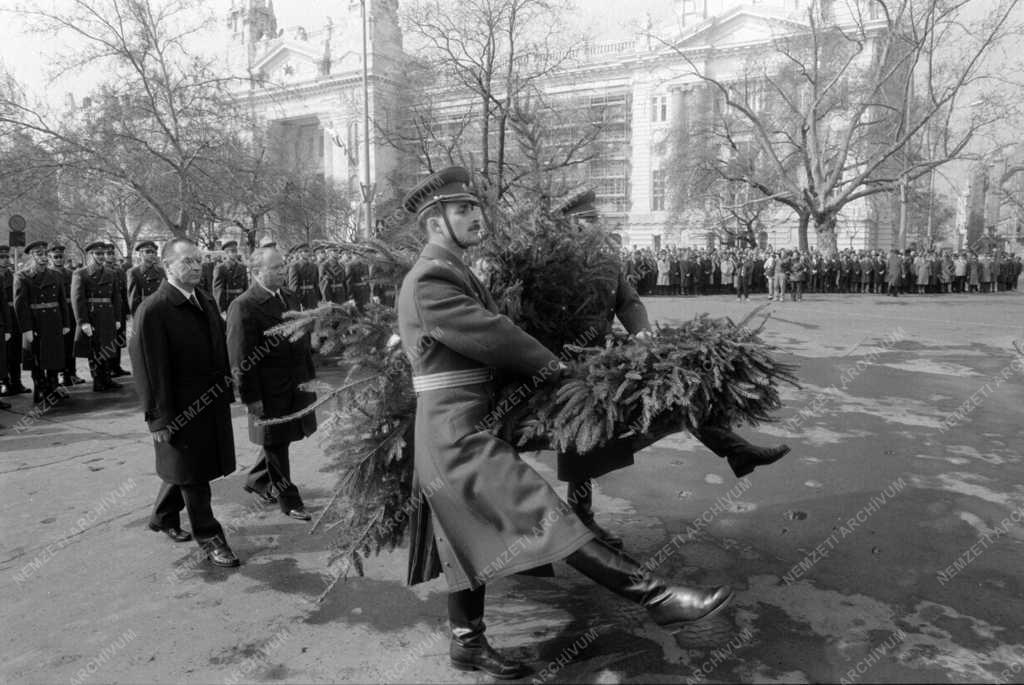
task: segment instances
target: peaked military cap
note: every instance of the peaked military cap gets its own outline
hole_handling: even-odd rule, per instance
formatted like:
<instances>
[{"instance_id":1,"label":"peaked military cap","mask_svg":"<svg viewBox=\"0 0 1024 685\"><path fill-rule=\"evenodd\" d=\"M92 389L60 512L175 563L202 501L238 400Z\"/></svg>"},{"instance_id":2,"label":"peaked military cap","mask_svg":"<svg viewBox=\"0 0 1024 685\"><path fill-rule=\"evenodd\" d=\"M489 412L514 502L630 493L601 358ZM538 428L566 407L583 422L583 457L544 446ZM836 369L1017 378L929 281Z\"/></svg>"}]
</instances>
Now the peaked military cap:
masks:
<instances>
[{"instance_id":1,"label":"peaked military cap","mask_svg":"<svg viewBox=\"0 0 1024 685\"><path fill-rule=\"evenodd\" d=\"M38 249L46 250L48 245L47 241L38 240L30 243L25 247L24 251L27 255Z\"/></svg>"},{"instance_id":2,"label":"peaked military cap","mask_svg":"<svg viewBox=\"0 0 1024 685\"><path fill-rule=\"evenodd\" d=\"M65 246L55 243L49 246L48 253L58 253L63 254L65 251Z\"/></svg>"},{"instance_id":3,"label":"peaked military cap","mask_svg":"<svg viewBox=\"0 0 1024 685\"><path fill-rule=\"evenodd\" d=\"M570 193L557 202L552 208L553 213L559 213L565 216L595 217L599 214L595 205L596 197L594 190L587 188L580 188Z\"/></svg>"},{"instance_id":4,"label":"peaked military cap","mask_svg":"<svg viewBox=\"0 0 1024 685\"><path fill-rule=\"evenodd\" d=\"M10 249L11 248L7 245L0 245L0 255L9 255Z\"/></svg>"},{"instance_id":5,"label":"peaked military cap","mask_svg":"<svg viewBox=\"0 0 1024 685\"><path fill-rule=\"evenodd\" d=\"M288 255L292 255L302 250L309 250L309 245L305 243L301 243L290 248L287 253Z\"/></svg>"},{"instance_id":6,"label":"peaked military cap","mask_svg":"<svg viewBox=\"0 0 1024 685\"><path fill-rule=\"evenodd\" d=\"M264 239L259 246L261 248L276 248L278 244L276 241L269 239Z\"/></svg>"},{"instance_id":7,"label":"peaked military cap","mask_svg":"<svg viewBox=\"0 0 1024 685\"><path fill-rule=\"evenodd\" d=\"M221 249L229 249L233 248L237 249L239 243L235 240L230 240L225 242L221 245Z\"/></svg>"},{"instance_id":8,"label":"peaked military cap","mask_svg":"<svg viewBox=\"0 0 1024 685\"><path fill-rule=\"evenodd\" d=\"M326 251L329 245L321 242L316 242L312 248L314 252Z\"/></svg>"},{"instance_id":9,"label":"peaked military cap","mask_svg":"<svg viewBox=\"0 0 1024 685\"><path fill-rule=\"evenodd\" d=\"M107 244L103 241L94 241L85 246L85 252L92 252L96 251L105 252L107 249Z\"/></svg>"},{"instance_id":10,"label":"peaked military cap","mask_svg":"<svg viewBox=\"0 0 1024 685\"><path fill-rule=\"evenodd\" d=\"M407 194L403 202L403 208L408 212L418 216L427 208L437 203L467 201L479 204L479 198L474 194L470 184L472 179L469 171L461 167L449 167L430 176L422 181Z\"/></svg>"},{"instance_id":11,"label":"peaked military cap","mask_svg":"<svg viewBox=\"0 0 1024 685\"><path fill-rule=\"evenodd\" d=\"M157 250L157 244L153 241L147 240L139 243L134 247L135 251L139 251L147 249Z\"/></svg>"}]
</instances>

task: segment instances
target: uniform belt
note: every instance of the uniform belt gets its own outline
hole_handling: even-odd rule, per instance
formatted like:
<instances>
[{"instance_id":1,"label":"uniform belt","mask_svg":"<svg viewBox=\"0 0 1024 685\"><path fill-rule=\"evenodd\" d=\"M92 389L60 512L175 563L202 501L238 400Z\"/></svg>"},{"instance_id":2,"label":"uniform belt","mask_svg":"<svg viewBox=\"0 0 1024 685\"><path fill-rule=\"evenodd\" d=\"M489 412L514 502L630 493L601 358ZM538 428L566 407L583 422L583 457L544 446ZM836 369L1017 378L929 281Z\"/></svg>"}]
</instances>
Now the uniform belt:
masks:
<instances>
[{"instance_id":1,"label":"uniform belt","mask_svg":"<svg viewBox=\"0 0 1024 685\"><path fill-rule=\"evenodd\" d=\"M412 378L414 391L418 393L429 391L484 383L493 379L493 370L488 368L473 369L438 373L416 376Z\"/></svg>"},{"instance_id":2,"label":"uniform belt","mask_svg":"<svg viewBox=\"0 0 1024 685\"><path fill-rule=\"evenodd\" d=\"M225 292L229 294L236 294L241 293L244 291L241 289L235 289L227 288L226 287Z\"/></svg>"},{"instance_id":3,"label":"uniform belt","mask_svg":"<svg viewBox=\"0 0 1024 685\"><path fill-rule=\"evenodd\" d=\"M36 310L55 308L59 306L57 302L50 302L46 303L29 304L31 309Z\"/></svg>"},{"instance_id":4,"label":"uniform belt","mask_svg":"<svg viewBox=\"0 0 1024 685\"><path fill-rule=\"evenodd\" d=\"M113 300L110 298L87 298L87 303L102 304L110 304Z\"/></svg>"},{"instance_id":5,"label":"uniform belt","mask_svg":"<svg viewBox=\"0 0 1024 685\"><path fill-rule=\"evenodd\" d=\"M314 286L312 285L301 285L300 288L302 290L312 290Z\"/></svg>"}]
</instances>

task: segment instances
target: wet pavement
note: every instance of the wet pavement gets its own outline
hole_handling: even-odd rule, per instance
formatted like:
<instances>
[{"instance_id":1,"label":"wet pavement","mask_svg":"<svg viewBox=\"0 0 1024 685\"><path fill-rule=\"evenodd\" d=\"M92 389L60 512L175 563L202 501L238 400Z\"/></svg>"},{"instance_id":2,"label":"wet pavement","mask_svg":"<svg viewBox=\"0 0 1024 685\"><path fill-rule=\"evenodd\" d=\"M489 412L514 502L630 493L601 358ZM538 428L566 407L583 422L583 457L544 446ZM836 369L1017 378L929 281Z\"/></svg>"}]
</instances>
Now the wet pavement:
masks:
<instances>
[{"instance_id":1,"label":"wet pavement","mask_svg":"<svg viewBox=\"0 0 1024 685\"><path fill-rule=\"evenodd\" d=\"M594 501L601 522L625 537L627 550L668 577L701 585L729 582L738 590L732 607L719 618L671 636L657 629L643 613L560 564L555 578L508 578L489 587L487 619L492 642L531 662L537 682L1024 682L1024 598L1020 579L1024 550L1024 359L1015 356L1012 340L1024 340L1024 295L999 294L964 297L806 296L804 302L773 303L764 333L783 359L798 364L802 389L786 388L779 423L740 431L755 443L786 441L794 451L780 462L738 481L725 464L685 433L671 437L637 455L637 465L601 479ZM0 679L6 682L484 682L448 668L443 580L406 588L404 550L371 559L364 577L342 583L320 605L314 602L327 583L324 539L242 492L243 471L214 484L214 507L244 565L236 570L213 569L198 559L193 544L175 545L144 527L157 487L151 447L131 390L97 397L81 386L72 404L26 420L28 400L17 398L14 412L0 412L0 504L5 525L0 533ZM716 297L646 299L653 320L682 320L703 311L739 319L765 300ZM293 448L293 474L311 510L327 502L333 481L314 439ZM239 468L254 462L240 407L234 409ZM544 475L553 478L553 454L530 456Z\"/></svg>"}]
</instances>

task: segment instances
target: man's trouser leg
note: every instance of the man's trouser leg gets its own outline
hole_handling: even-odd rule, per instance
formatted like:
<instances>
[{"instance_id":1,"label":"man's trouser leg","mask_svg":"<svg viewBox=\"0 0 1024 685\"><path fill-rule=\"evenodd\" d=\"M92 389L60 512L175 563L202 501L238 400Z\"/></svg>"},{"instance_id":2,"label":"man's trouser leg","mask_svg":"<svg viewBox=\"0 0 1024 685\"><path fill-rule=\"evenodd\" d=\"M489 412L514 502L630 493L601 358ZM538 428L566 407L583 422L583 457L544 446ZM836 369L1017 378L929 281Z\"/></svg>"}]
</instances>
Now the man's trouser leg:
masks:
<instances>
[{"instance_id":1,"label":"man's trouser leg","mask_svg":"<svg viewBox=\"0 0 1024 685\"><path fill-rule=\"evenodd\" d=\"M7 386L13 390L19 390L24 387L21 379L22 363L22 341L21 330L16 320L12 318L13 325L11 331L11 339L6 342L7 372ZM10 312L13 318L13 309ZM5 304L0 304L0 306L8 306Z\"/></svg>"},{"instance_id":2,"label":"man's trouser leg","mask_svg":"<svg viewBox=\"0 0 1024 685\"><path fill-rule=\"evenodd\" d=\"M486 627L483 620L485 603L486 585L475 589L448 593L448 607L449 619L453 638L461 644L471 644L484 634Z\"/></svg>"},{"instance_id":3,"label":"man's trouser leg","mask_svg":"<svg viewBox=\"0 0 1024 685\"><path fill-rule=\"evenodd\" d=\"M272 445L263 445L259 461L253 466L248 475L245 487L262 494L272 495L276 493L281 509L286 513L293 509L303 508L303 503L297 487L291 482L290 471L289 442Z\"/></svg>"},{"instance_id":4,"label":"man's trouser leg","mask_svg":"<svg viewBox=\"0 0 1024 685\"><path fill-rule=\"evenodd\" d=\"M224 531L212 512L211 497L211 489L209 483L179 485L163 482L156 500L150 522L153 526L163 528L180 527L180 511L186 509L190 520L193 538L203 547L218 539L226 545Z\"/></svg>"}]
</instances>

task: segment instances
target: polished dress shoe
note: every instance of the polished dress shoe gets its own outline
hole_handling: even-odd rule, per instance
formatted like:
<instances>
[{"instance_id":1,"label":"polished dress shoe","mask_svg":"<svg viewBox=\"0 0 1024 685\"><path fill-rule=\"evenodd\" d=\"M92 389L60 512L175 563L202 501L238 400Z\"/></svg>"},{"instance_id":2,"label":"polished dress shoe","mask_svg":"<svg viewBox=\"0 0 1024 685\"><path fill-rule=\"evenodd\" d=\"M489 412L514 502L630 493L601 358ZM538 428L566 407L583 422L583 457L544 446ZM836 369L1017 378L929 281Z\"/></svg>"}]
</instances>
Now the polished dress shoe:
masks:
<instances>
[{"instance_id":1,"label":"polished dress shoe","mask_svg":"<svg viewBox=\"0 0 1024 685\"><path fill-rule=\"evenodd\" d=\"M290 509L286 512L285 512L287 516L300 520L306 521L310 521L312 517L303 507L298 507Z\"/></svg>"},{"instance_id":2,"label":"polished dress shoe","mask_svg":"<svg viewBox=\"0 0 1024 685\"><path fill-rule=\"evenodd\" d=\"M206 547L207 557L214 565L222 567L236 567L240 565L240 561L226 544L222 543L218 544L213 544Z\"/></svg>"},{"instance_id":3,"label":"polished dress shoe","mask_svg":"<svg viewBox=\"0 0 1024 685\"><path fill-rule=\"evenodd\" d=\"M32 392L30 389L20 384L9 386L9 394L13 396L13 395L24 394Z\"/></svg>"},{"instance_id":4,"label":"polished dress shoe","mask_svg":"<svg viewBox=\"0 0 1024 685\"><path fill-rule=\"evenodd\" d=\"M600 540L616 549L621 549L625 546L622 538L616 536L596 523L592 508L592 483L589 479L585 481L572 482L568 483L567 497L573 512L595 535Z\"/></svg>"},{"instance_id":5,"label":"polished dress shoe","mask_svg":"<svg viewBox=\"0 0 1024 685\"><path fill-rule=\"evenodd\" d=\"M148 524L151 531L158 532L162 532L174 542L186 542L192 540L192 534L183 530L179 527L175 526L163 528L154 524Z\"/></svg>"},{"instance_id":6,"label":"polished dress shoe","mask_svg":"<svg viewBox=\"0 0 1024 685\"><path fill-rule=\"evenodd\" d=\"M479 635L470 640L463 641L453 638L450 643L450 658L452 666L456 669L462 671L479 671L495 678L504 680L521 678L527 674L528 670L523 663L504 657L491 647L483 635Z\"/></svg>"},{"instance_id":7,"label":"polished dress shoe","mask_svg":"<svg viewBox=\"0 0 1024 685\"><path fill-rule=\"evenodd\" d=\"M115 367L117 368L112 369L110 373L111 377L115 378L130 375L130 372L120 367Z\"/></svg>"},{"instance_id":8,"label":"polished dress shoe","mask_svg":"<svg viewBox=\"0 0 1024 685\"><path fill-rule=\"evenodd\" d=\"M777 461L790 452L789 446L784 444L774 447L760 447L749 442L731 430L720 426L709 425L692 432L695 437L717 455L726 458L736 477L743 477L753 472L756 467L769 465Z\"/></svg>"},{"instance_id":9,"label":"polished dress shoe","mask_svg":"<svg viewBox=\"0 0 1024 685\"><path fill-rule=\"evenodd\" d=\"M277 503L277 498L268 492L260 492L246 485L242 487L244 491L256 495L261 501L263 503L268 505Z\"/></svg>"},{"instance_id":10,"label":"polished dress shoe","mask_svg":"<svg viewBox=\"0 0 1024 685\"><path fill-rule=\"evenodd\" d=\"M618 595L644 607L654 622L671 632L675 632L687 624L707 618L718 612L727 605L733 594L729 586L721 586L709 591L670 585L628 556L596 540L592 540L565 558L567 564Z\"/></svg>"}]
</instances>

